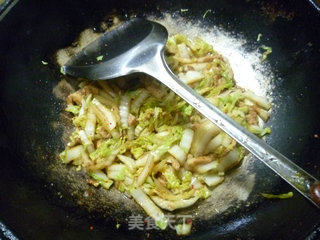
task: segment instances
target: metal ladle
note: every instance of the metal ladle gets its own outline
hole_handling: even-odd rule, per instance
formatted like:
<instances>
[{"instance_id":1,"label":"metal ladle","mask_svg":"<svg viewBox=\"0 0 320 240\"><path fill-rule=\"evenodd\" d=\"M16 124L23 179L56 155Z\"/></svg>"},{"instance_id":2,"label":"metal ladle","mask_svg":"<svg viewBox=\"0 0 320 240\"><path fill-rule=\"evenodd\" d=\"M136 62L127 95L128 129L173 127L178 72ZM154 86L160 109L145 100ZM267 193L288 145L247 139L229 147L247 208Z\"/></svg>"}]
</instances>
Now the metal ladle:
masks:
<instances>
[{"instance_id":1,"label":"metal ladle","mask_svg":"<svg viewBox=\"0 0 320 240\"><path fill-rule=\"evenodd\" d=\"M153 77L164 84L182 98L204 116L224 131L264 163L320 209L320 185L319 181L262 140L246 130L175 76L169 68L164 59L164 50L168 35L166 28L158 23L137 18L126 22L116 29L107 32L84 48L84 49L72 57L61 70L65 73L72 76L86 78L92 80L105 80L123 76L135 73L144 73ZM103 58L98 62L97 57Z\"/></svg>"}]
</instances>

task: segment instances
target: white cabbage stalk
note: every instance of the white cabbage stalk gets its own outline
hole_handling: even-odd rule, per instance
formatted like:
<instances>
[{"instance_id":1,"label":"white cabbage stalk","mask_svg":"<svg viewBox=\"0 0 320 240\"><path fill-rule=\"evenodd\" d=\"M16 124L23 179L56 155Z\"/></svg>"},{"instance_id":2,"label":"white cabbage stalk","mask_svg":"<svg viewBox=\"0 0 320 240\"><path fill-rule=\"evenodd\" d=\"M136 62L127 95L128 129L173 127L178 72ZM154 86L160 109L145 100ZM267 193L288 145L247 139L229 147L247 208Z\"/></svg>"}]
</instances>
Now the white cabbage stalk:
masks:
<instances>
[{"instance_id":1,"label":"white cabbage stalk","mask_svg":"<svg viewBox=\"0 0 320 240\"><path fill-rule=\"evenodd\" d=\"M179 44L177 46L180 57L185 58L190 58L189 51L189 50L185 44L183 43Z\"/></svg>"},{"instance_id":2,"label":"white cabbage stalk","mask_svg":"<svg viewBox=\"0 0 320 240\"><path fill-rule=\"evenodd\" d=\"M130 100L128 96L122 94L119 109L119 111L121 122L123 128L127 128L128 126L129 108Z\"/></svg>"},{"instance_id":3,"label":"white cabbage stalk","mask_svg":"<svg viewBox=\"0 0 320 240\"><path fill-rule=\"evenodd\" d=\"M115 160L118 153L118 151L115 151L115 152L109 155L106 159L106 166L111 166Z\"/></svg>"},{"instance_id":4,"label":"white cabbage stalk","mask_svg":"<svg viewBox=\"0 0 320 240\"><path fill-rule=\"evenodd\" d=\"M116 97L113 97L108 94L108 93L103 90L101 91L100 91L98 96L100 96L106 100L104 101L108 101L108 104L112 106L116 106Z\"/></svg>"},{"instance_id":5,"label":"white cabbage stalk","mask_svg":"<svg viewBox=\"0 0 320 240\"><path fill-rule=\"evenodd\" d=\"M201 183L197 177L192 177L191 182L192 187L193 185L193 189L199 189L203 187L203 183L202 185Z\"/></svg>"},{"instance_id":6,"label":"white cabbage stalk","mask_svg":"<svg viewBox=\"0 0 320 240\"><path fill-rule=\"evenodd\" d=\"M139 125L138 124L135 128L135 136L138 136L136 137L140 136L141 133L144 129Z\"/></svg>"},{"instance_id":7,"label":"white cabbage stalk","mask_svg":"<svg viewBox=\"0 0 320 240\"><path fill-rule=\"evenodd\" d=\"M135 170L135 163L134 159L131 158L123 155L117 155L118 159L123 163L128 166L129 170L133 173Z\"/></svg>"},{"instance_id":8,"label":"white cabbage stalk","mask_svg":"<svg viewBox=\"0 0 320 240\"><path fill-rule=\"evenodd\" d=\"M207 174L203 176L203 179L207 186L208 185L210 187L216 186L217 185L224 181L224 177L222 176L216 175L218 174L214 174L210 173L212 174Z\"/></svg>"},{"instance_id":9,"label":"white cabbage stalk","mask_svg":"<svg viewBox=\"0 0 320 240\"><path fill-rule=\"evenodd\" d=\"M244 112L237 109L233 109L231 115L235 117L238 116L243 117L241 118L245 118L245 113Z\"/></svg>"},{"instance_id":10,"label":"white cabbage stalk","mask_svg":"<svg viewBox=\"0 0 320 240\"><path fill-rule=\"evenodd\" d=\"M168 136L170 133L169 131L163 131L158 133L155 135L158 139L159 136L159 138Z\"/></svg>"},{"instance_id":11,"label":"white cabbage stalk","mask_svg":"<svg viewBox=\"0 0 320 240\"><path fill-rule=\"evenodd\" d=\"M89 94L87 98L86 99L82 98L81 103L81 107L79 111L79 116L81 116L85 114L87 110L92 98L92 94Z\"/></svg>"},{"instance_id":12,"label":"white cabbage stalk","mask_svg":"<svg viewBox=\"0 0 320 240\"><path fill-rule=\"evenodd\" d=\"M93 170L102 169L112 165L119 151L118 150L116 151L105 158L101 159L99 157L96 161L98 162L94 165L90 164L86 167L90 170ZM93 158L92 160L94 160Z\"/></svg>"},{"instance_id":13,"label":"white cabbage stalk","mask_svg":"<svg viewBox=\"0 0 320 240\"><path fill-rule=\"evenodd\" d=\"M163 102L163 103L167 103L174 100L174 99L176 95L173 91L170 91L165 97L164 101Z\"/></svg>"},{"instance_id":14,"label":"white cabbage stalk","mask_svg":"<svg viewBox=\"0 0 320 240\"><path fill-rule=\"evenodd\" d=\"M255 103L246 98L243 100L245 105L250 106L254 106L255 104Z\"/></svg>"},{"instance_id":15,"label":"white cabbage stalk","mask_svg":"<svg viewBox=\"0 0 320 240\"><path fill-rule=\"evenodd\" d=\"M114 164L110 166L109 165L108 171L118 171L122 170L125 166L124 164Z\"/></svg>"},{"instance_id":16,"label":"white cabbage stalk","mask_svg":"<svg viewBox=\"0 0 320 240\"><path fill-rule=\"evenodd\" d=\"M147 159L146 164L144 167L142 171L139 175L136 182L136 186L138 187L143 184L152 171L153 165L154 167L154 160L151 154L149 154Z\"/></svg>"},{"instance_id":17,"label":"white cabbage stalk","mask_svg":"<svg viewBox=\"0 0 320 240\"><path fill-rule=\"evenodd\" d=\"M232 150L225 156L219 161L219 166L218 164L217 171L220 172L224 172L233 167L237 165L240 161L240 156L239 152L237 148L235 148Z\"/></svg>"},{"instance_id":18,"label":"white cabbage stalk","mask_svg":"<svg viewBox=\"0 0 320 240\"><path fill-rule=\"evenodd\" d=\"M117 95L108 85L105 81L98 81L98 83L106 93L110 95L110 96L114 98L118 96Z\"/></svg>"},{"instance_id":19,"label":"white cabbage stalk","mask_svg":"<svg viewBox=\"0 0 320 240\"><path fill-rule=\"evenodd\" d=\"M138 188L131 191L131 195L135 200L146 212L146 213L154 219L156 223L156 225L162 229L165 229L167 225L168 221L164 214L152 201L140 188Z\"/></svg>"},{"instance_id":20,"label":"white cabbage stalk","mask_svg":"<svg viewBox=\"0 0 320 240\"><path fill-rule=\"evenodd\" d=\"M159 197L171 201L178 201L182 199L188 199L193 196L194 196L195 190L193 189L190 190L179 194L174 194L164 186L160 183L158 179L154 178L155 189L154 189Z\"/></svg>"},{"instance_id":21,"label":"white cabbage stalk","mask_svg":"<svg viewBox=\"0 0 320 240\"><path fill-rule=\"evenodd\" d=\"M206 149L205 150L205 154L207 154L213 152L221 145L222 145L223 135L225 134L221 133L220 133L211 140L210 141L207 145Z\"/></svg>"},{"instance_id":22,"label":"white cabbage stalk","mask_svg":"<svg viewBox=\"0 0 320 240\"><path fill-rule=\"evenodd\" d=\"M76 166L79 166L83 164L83 157L79 157L79 158L73 160L72 164Z\"/></svg>"},{"instance_id":23,"label":"white cabbage stalk","mask_svg":"<svg viewBox=\"0 0 320 240\"><path fill-rule=\"evenodd\" d=\"M82 98L81 103L81 107L79 111L79 116L80 116L84 115L87 108L87 105L85 99Z\"/></svg>"},{"instance_id":24,"label":"white cabbage stalk","mask_svg":"<svg viewBox=\"0 0 320 240\"><path fill-rule=\"evenodd\" d=\"M194 204L194 203L200 198L196 196L188 199L182 199L177 201L173 201L165 200L157 196L151 196L151 199L161 208L165 210L172 211L174 210L188 207Z\"/></svg>"},{"instance_id":25,"label":"white cabbage stalk","mask_svg":"<svg viewBox=\"0 0 320 240\"><path fill-rule=\"evenodd\" d=\"M122 180L117 178L120 178L118 176L120 172L121 171L109 171L109 169L107 173L109 178L114 180L117 181Z\"/></svg>"},{"instance_id":26,"label":"white cabbage stalk","mask_svg":"<svg viewBox=\"0 0 320 240\"><path fill-rule=\"evenodd\" d=\"M61 156L62 160L64 163L68 163L78 158L82 157L82 152L84 151L84 147L81 145L79 145L74 147L64 151L65 152L62 152L60 156Z\"/></svg>"},{"instance_id":27,"label":"white cabbage stalk","mask_svg":"<svg viewBox=\"0 0 320 240\"><path fill-rule=\"evenodd\" d=\"M88 152L91 153L94 151L95 151L95 150L94 146L92 142L87 136L85 131L84 130L80 130L79 133L80 138L82 143L85 147Z\"/></svg>"},{"instance_id":28,"label":"white cabbage stalk","mask_svg":"<svg viewBox=\"0 0 320 240\"><path fill-rule=\"evenodd\" d=\"M183 132L181 140L179 146L180 144L180 147L186 152L184 153L188 153L191 147L191 146L193 139L194 135L194 131L191 129L185 129Z\"/></svg>"},{"instance_id":29,"label":"white cabbage stalk","mask_svg":"<svg viewBox=\"0 0 320 240\"><path fill-rule=\"evenodd\" d=\"M134 182L135 181L131 178L127 176L125 176L124 183L125 185L129 186L133 184Z\"/></svg>"},{"instance_id":30,"label":"white cabbage stalk","mask_svg":"<svg viewBox=\"0 0 320 240\"><path fill-rule=\"evenodd\" d=\"M180 170L179 169L181 165L179 161L175 158L171 156L172 157L168 157L169 161L168 159L168 162L171 162L172 167L176 170Z\"/></svg>"},{"instance_id":31,"label":"white cabbage stalk","mask_svg":"<svg viewBox=\"0 0 320 240\"><path fill-rule=\"evenodd\" d=\"M112 131L110 132L112 137L115 139L116 139L120 138L120 134L118 130L116 129L112 129L114 130L110 130Z\"/></svg>"},{"instance_id":32,"label":"white cabbage stalk","mask_svg":"<svg viewBox=\"0 0 320 240\"><path fill-rule=\"evenodd\" d=\"M229 136L226 134L224 134L222 140L221 145L222 143L222 146L226 147L226 148L230 146L232 143L233 139Z\"/></svg>"},{"instance_id":33,"label":"white cabbage stalk","mask_svg":"<svg viewBox=\"0 0 320 240\"><path fill-rule=\"evenodd\" d=\"M194 63L192 64L185 65L188 66L192 67L195 71L202 71L206 69L209 65L208 63Z\"/></svg>"},{"instance_id":34,"label":"white cabbage stalk","mask_svg":"<svg viewBox=\"0 0 320 240\"><path fill-rule=\"evenodd\" d=\"M109 180L106 174L100 170L94 170L96 171L92 171L90 174L95 180L102 181L107 181Z\"/></svg>"},{"instance_id":35,"label":"white cabbage stalk","mask_svg":"<svg viewBox=\"0 0 320 240\"><path fill-rule=\"evenodd\" d=\"M89 107L87 115L87 119L85 127L85 131L88 137L90 137L92 139L94 138L96 126L96 116L93 112L92 108L90 107Z\"/></svg>"},{"instance_id":36,"label":"white cabbage stalk","mask_svg":"<svg viewBox=\"0 0 320 240\"><path fill-rule=\"evenodd\" d=\"M184 224L179 224L175 226L175 227L177 234L177 235L181 236L190 234L191 231L192 223L182 223Z\"/></svg>"},{"instance_id":37,"label":"white cabbage stalk","mask_svg":"<svg viewBox=\"0 0 320 240\"><path fill-rule=\"evenodd\" d=\"M149 157L150 153L148 153L143 155L135 161L135 167L138 168L146 165L146 163Z\"/></svg>"},{"instance_id":38,"label":"white cabbage stalk","mask_svg":"<svg viewBox=\"0 0 320 240\"><path fill-rule=\"evenodd\" d=\"M202 73L197 71L189 71L185 73L179 73L178 75L179 79L180 79L187 84L191 84L199 81L204 77Z\"/></svg>"},{"instance_id":39,"label":"white cabbage stalk","mask_svg":"<svg viewBox=\"0 0 320 240\"><path fill-rule=\"evenodd\" d=\"M191 168L191 169L195 167L197 165L206 164L211 162L215 159L213 155L209 155L205 156L193 157L188 158L187 162L185 166L186 167Z\"/></svg>"},{"instance_id":40,"label":"white cabbage stalk","mask_svg":"<svg viewBox=\"0 0 320 240\"><path fill-rule=\"evenodd\" d=\"M109 108L111 108L115 106L116 106L114 102L107 99L106 96L107 94L103 92L102 91L99 95L95 95L95 99L96 99L104 105Z\"/></svg>"},{"instance_id":41,"label":"white cabbage stalk","mask_svg":"<svg viewBox=\"0 0 320 240\"><path fill-rule=\"evenodd\" d=\"M150 130L148 128L144 128L142 132L141 131L140 136L147 136L151 134ZM151 148L151 145L150 146Z\"/></svg>"},{"instance_id":42,"label":"white cabbage stalk","mask_svg":"<svg viewBox=\"0 0 320 240\"><path fill-rule=\"evenodd\" d=\"M82 157L84 166L89 165L91 161L88 154L84 151L82 153Z\"/></svg>"},{"instance_id":43,"label":"white cabbage stalk","mask_svg":"<svg viewBox=\"0 0 320 240\"><path fill-rule=\"evenodd\" d=\"M247 91L243 93L243 96L256 103L260 106L267 110L269 110L271 107L271 105L265 97L258 96L253 93L249 91Z\"/></svg>"},{"instance_id":44,"label":"white cabbage stalk","mask_svg":"<svg viewBox=\"0 0 320 240\"><path fill-rule=\"evenodd\" d=\"M260 118L265 122L267 121L270 116L270 113L267 111L263 109L257 108L259 109L256 109L257 112Z\"/></svg>"},{"instance_id":45,"label":"white cabbage stalk","mask_svg":"<svg viewBox=\"0 0 320 240\"><path fill-rule=\"evenodd\" d=\"M154 150L150 153L153 157L155 162L161 159L161 158L170 148L169 146L163 145L161 146L160 146L155 150Z\"/></svg>"},{"instance_id":46,"label":"white cabbage stalk","mask_svg":"<svg viewBox=\"0 0 320 240\"><path fill-rule=\"evenodd\" d=\"M116 126L116 120L112 112L98 101L95 97L92 101L92 108L95 114L98 118L105 129L111 132Z\"/></svg>"},{"instance_id":47,"label":"white cabbage stalk","mask_svg":"<svg viewBox=\"0 0 320 240\"><path fill-rule=\"evenodd\" d=\"M113 183L113 181L112 180L108 178L106 174L100 170L95 170L90 173L90 175L91 177L97 181L98 181L99 184L103 187L107 189L109 189Z\"/></svg>"},{"instance_id":48,"label":"white cabbage stalk","mask_svg":"<svg viewBox=\"0 0 320 240\"><path fill-rule=\"evenodd\" d=\"M165 158L155 165L153 169L153 174L157 174L155 173L160 172L164 171L167 166L166 164L170 161L170 157L172 156Z\"/></svg>"},{"instance_id":49,"label":"white cabbage stalk","mask_svg":"<svg viewBox=\"0 0 320 240\"><path fill-rule=\"evenodd\" d=\"M128 139L129 141L134 140L135 134L135 126L131 125L132 126L129 126L127 133Z\"/></svg>"},{"instance_id":50,"label":"white cabbage stalk","mask_svg":"<svg viewBox=\"0 0 320 240\"><path fill-rule=\"evenodd\" d=\"M136 113L138 113L140 107L144 101L149 95L147 91L143 91L132 101L131 108L131 112Z\"/></svg>"},{"instance_id":51,"label":"white cabbage stalk","mask_svg":"<svg viewBox=\"0 0 320 240\"><path fill-rule=\"evenodd\" d=\"M178 160L181 165L183 165L185 161L187 156L186 155L185 151L180 147L177 145L175 145L171 147L168 151L168 152Z\"/></svg>"},{"instance_id":52,"label":"white cabbage stalk","mask_svg":"<svg viewBox=\"0 0 320 240\"><path fill-rule=\"evenodd\" d=\"M194 137L191 148L191 153L195 156L199 156L203 155L205 148L210 140L215 136L221 131L216 125L212 123L208 120L206 120L197 126L196 127Z\"/></svg>"},{"instance_id":53,"label":"white cabbage stalk","mask_svg":"<svg viewBox=\"0 0 320 240\"><path fill-rule=\"evenodd\" d=\"M107 174L108 177L115 180L123 180L125 179L126 169L126 165L122 164L112 164L112 165L108 167Z\"/></svg>"},{"instance_id":54,"label":"white cabbage stalk","mask_svg":"<svg viewBox=\"0 0 320 240\"><path fill-rule=\"evenodd\" d=\"M202 174L208 172L208 171L217 170L219 166L219 165L218 161L213 161L211 162L206 164L202 164L195 167L195 171Z\"/></svg>"},{"instance_id":55,"label":"white cabbage stalk","mask_svg":"<svg viewBox=\"0 0 320 240\"><path fill-rule=\"evenodd\" d=\"M178 56L174 56L174 58L177 62L178 61L183 64L201 63L207 63L212 62L212 61L214 58L214 56L207 55L207 56L196 58L183 58Z\"/></svg>"}]
</instances>

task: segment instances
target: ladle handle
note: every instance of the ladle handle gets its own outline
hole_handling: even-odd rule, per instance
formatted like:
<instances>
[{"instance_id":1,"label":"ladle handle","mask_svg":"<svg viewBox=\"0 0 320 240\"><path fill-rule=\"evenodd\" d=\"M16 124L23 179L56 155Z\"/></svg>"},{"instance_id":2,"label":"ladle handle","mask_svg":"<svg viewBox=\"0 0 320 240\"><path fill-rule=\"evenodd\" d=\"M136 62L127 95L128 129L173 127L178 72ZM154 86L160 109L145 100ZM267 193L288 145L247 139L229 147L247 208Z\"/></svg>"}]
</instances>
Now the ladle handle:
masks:
<instances>
[{"instance_id":1,"label":"ladle handle","mask_svg":"<svg viewBox=\"0 0 320 240\"><path fill-rule=\"evenodd\" d=\"M277 151L262 140L242 127L195 91L180 80L171 72L164 59L163 48L153 59L139 68L138 70L147 74L159 80L202 114L213 123L215 124L249 151L264 163L276 173L291 185L304 196L318 207L320 208L320 188L318 180L309 174L286 157Z\"/></svg>"},{"instance_id":2,"label":"ladle handle","mask_svg":"<svg viewBox=\"0 0 320 240\"><path fill-rule=\"evenodd\" d=\"M319 207L320 205L320 182L316 182L311 186L310 191L312 201L316 203Z\"/></svg>"}]
</instances>

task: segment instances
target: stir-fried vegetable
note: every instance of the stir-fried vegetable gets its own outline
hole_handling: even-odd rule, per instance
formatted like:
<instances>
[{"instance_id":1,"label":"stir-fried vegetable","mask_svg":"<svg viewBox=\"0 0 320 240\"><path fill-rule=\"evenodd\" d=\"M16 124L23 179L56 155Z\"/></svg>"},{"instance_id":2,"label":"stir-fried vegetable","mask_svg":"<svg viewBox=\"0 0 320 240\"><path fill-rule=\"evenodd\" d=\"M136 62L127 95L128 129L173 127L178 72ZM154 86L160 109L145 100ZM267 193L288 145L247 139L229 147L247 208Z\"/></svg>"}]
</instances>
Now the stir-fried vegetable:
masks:
<instances>
[{"instance_id":1,"label":"stir-fried vegetable","mask_svg":"<svg viewBox=\"0 0 320 240\"><path fill-rule=\"evenodd\" d=\"M293 192L287 192L289 193L279 194L273 194L261 193L261 196L265 197L263 198L274 199L283 199L292 198L293 196Z\"/></svg>"},{"instance_id":2,"label":"stir-fried vegetable","mask_svg":"<svg viewBox=\"0 0 320 240\"><path fill-rule=\"evenodd\" d=\"M179 235L186 235L190 234L192 225L191 223L182 223L184 224L179 224L175 226L175 228L178 236Z\"/></svg>"},{"instance_id":3,"label":"stir-fried vegetable","mask_svg":"<svg viewBox=\"0 0 320 240\"><path fill-rule=\"evenodd\" d=\"M261 61L265 61L268 55L272 53L272 48L270 47L268 47L264 45L261 46L261 47L264 51L262 55Z\"/></svg>"},{"instance_id":4,"label":"stir-fried vegetable","mask_svg":"<svg viewBox=\"0 0 320 240\"><path fill-rule=\"evenodd\" d=\"M155 221L159 228L165 229L168 223L163 210L171 211L191 206L195 203L210 196L212 189L224 181L226 172L240 163L245 154L244 149L215 125L202 116L178 96L158 82L145 76L141 76L139 81L124 88L122 84L102 82L81 82L79 90L68 96L66 111L73 115L73 122L75 129L65 150L59 155L64 163L71 163L86 170L91 178L93 185L108 189L112 186L132 196L136 201ZM240 124L256 135L261 136L270 133L270 129L259 126L259 118L266 121L269 116L270 104L265 98L234 86L233 74L228 62L207 43L199 38L192 40L183 35L178 34L167 39L166 59L174 73L178 75L180 79L193 88ZM182 235L190 232L191 224L184 223L176 226L177 233Z\"/></svg>"}]
</instances>

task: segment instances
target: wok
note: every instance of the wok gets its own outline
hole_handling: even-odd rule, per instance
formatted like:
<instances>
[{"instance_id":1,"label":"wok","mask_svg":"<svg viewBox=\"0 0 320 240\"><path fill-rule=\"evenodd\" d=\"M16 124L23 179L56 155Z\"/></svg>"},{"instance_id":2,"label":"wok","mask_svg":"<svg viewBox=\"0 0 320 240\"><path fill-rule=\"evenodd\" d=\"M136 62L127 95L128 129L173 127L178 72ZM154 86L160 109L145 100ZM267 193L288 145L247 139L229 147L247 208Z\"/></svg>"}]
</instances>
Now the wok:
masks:
<instances>
[{"instance_id":1,"label":"wok","mask_svg":"<svg viewBox=\"0 0 320 240\"><path fill-rule=\"evenodd\" d=\"M131 214L144 214L130 201L124 206L124 198L114 190L106 195L105 191L87 185L84 174L74 171L71 167L61 165L57 159L57 153L63 149L63 140L66 136L65 127L68 123L61 115L64 105L62 100L57 98L52 91L61 77L53 56L57 50L70 45L82 30L89 27L99 32L99 23L104 17L115 13L125 20L133 14L142 17L151 14L159 17L167 12L176 16L181 15L189 21L201 20L204 27L218 26L233 35L247 40L243 47L250 52L262 43L256 41L259 32L266 38L262 42L274 50L267 60L275 77L272 95L276 106L268 123L271 127L272 133L266 140L271 145L316 177L320 177L320 126L319 122L320 110L320 76L320 16L315 6L307 1L294 1L283 3L279 1L219 1L132 1L83 1L30 1L19 1L0 23L0 69L1 125L0 212L2 238L9 238L10 233L19 238L26 239L169 239L178 238L173 230L163 231L152 230L148 231L128 230L128 219ZM320 212L295 191L292 199L273 201L261 198L259 194L263 192L279 193L291 191L290 187L253 157L250 172L255 174L255 181L249 196L245 201L236 201L223 211L206 218L206 212L203 208L207 203L202 202L185 212L193 215L193 230L190 239L305 239L319 239ZM48 61L49 65L40 64L42 60ZM212 13L203 16L209 8ZM119 229L114 226L118 223L122 224ZM181 13L180 9L189 9Z\"/></svg>"}]
</instances>

